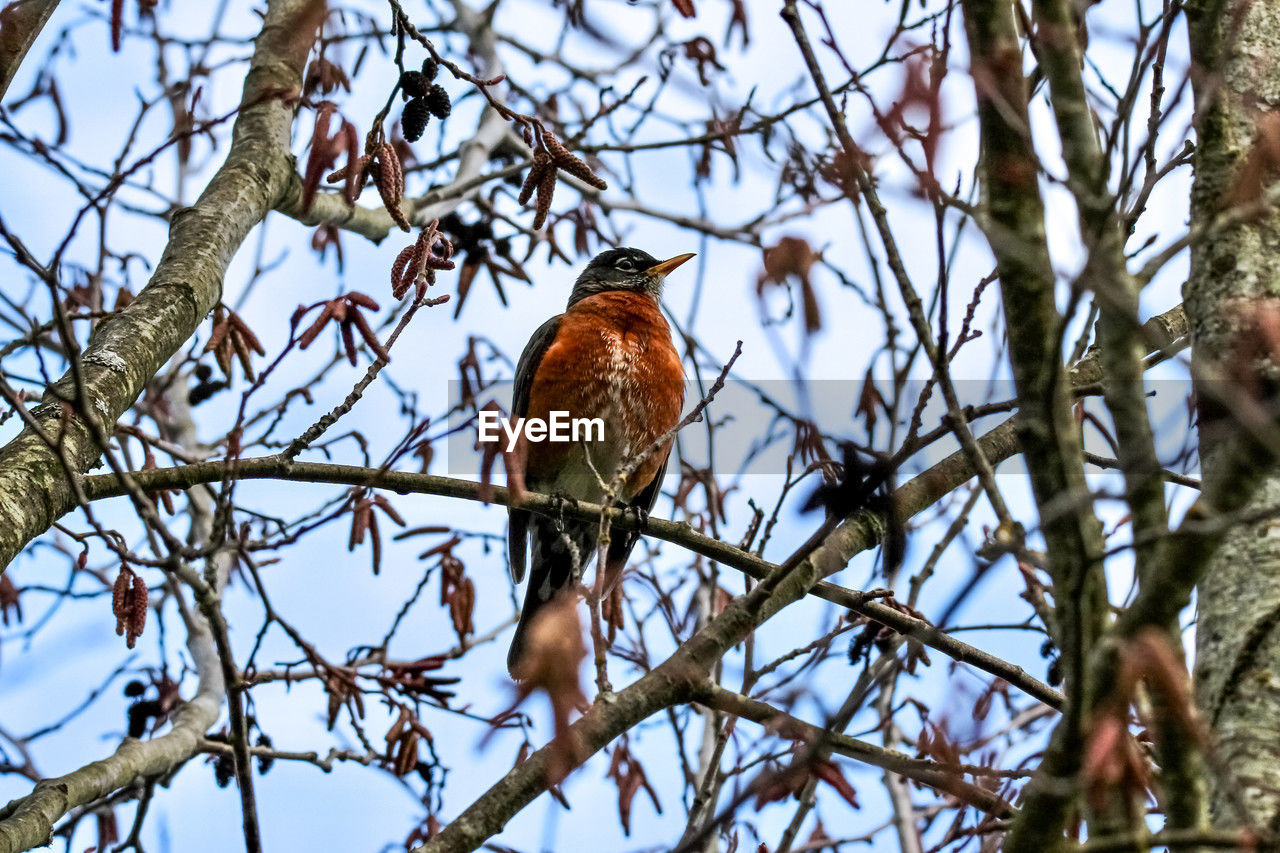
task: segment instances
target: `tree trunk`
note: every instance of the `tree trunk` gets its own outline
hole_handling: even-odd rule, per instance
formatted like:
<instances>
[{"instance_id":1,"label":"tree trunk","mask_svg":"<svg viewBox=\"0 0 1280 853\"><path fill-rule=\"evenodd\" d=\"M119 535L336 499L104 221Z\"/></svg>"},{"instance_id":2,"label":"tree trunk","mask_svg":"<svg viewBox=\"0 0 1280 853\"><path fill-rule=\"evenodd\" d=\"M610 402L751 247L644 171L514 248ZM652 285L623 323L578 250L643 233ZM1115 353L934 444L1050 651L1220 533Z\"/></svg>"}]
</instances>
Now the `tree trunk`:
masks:
<instances>
[{"instance_id":1,"label":"tree trunk","mask_svg":"<svg viewBox=\"0 0 1280 853\"><path fill-rule=\"evenodd\" d=\"M1215 774L1210 804L1214 824L1272 826L1280 816L1280 634L1275 629L1280 617L1280 524L1271 519L1235 526L1224 540L1199 588L1195 678L1197 699L1211 727L1222 774ZM1191 219L1192 229L1207 228L1228 204L1257 136L1268 105L1280 96L1280 11L1273 5L1240 0L1190 3L1187 10L1193 59L1198 141ZM1191 244L1191 271L1183 293L1194 340L1193 359L1201 418L1201 457L1207 495L1231 489L1228 418L1212 415L1204 405L1216 392L1240 393L1211 377L1229 363L1233 345L1268 299L1280 298L1280 214L1273 206L1267 213L1230 227L1212 229ZM1254 493L1246 511L1275 506L1280 499L1280 470L1271 470Z\"/></svg>"}]
</instances>

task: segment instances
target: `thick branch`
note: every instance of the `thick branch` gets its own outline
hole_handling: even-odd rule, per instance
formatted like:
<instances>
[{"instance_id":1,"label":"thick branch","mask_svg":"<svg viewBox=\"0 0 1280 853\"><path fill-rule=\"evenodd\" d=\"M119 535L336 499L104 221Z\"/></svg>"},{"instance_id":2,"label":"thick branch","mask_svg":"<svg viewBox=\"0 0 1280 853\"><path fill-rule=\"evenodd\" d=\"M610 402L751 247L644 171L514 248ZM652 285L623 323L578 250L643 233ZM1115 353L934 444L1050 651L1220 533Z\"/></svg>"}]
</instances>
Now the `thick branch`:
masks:
<instances>
[{"instance_id":1,"label":"thick branch","mask_svg":"<svg viewBox=\"0 0 1280 853\"><path fill-rule=\"evenodd\" d=\"M758 627L782 609L803 597L820 579L842 569L857 553L874 546L884 533L884 520L868 513L860 513L841 524L793 568L779 567L748 593L733 600L720 614L680 646L672 656L626 689L597 703L569 729L577 744L573 765L580 764L615 738L653 714L676 703L691 701L717 661ZM547 778L552 761L564 762L563 755L553 759L554 743L543 747L508 773L445 828L441 834L414 853L459 853L476 849L505 826L510 819L556 780Z\"/></svg>"},{"instance_id":2,"label":"thick branch","mask_svg":"<svg viewBox=\"0 0 1280 853\"><path fill-rule=\"evenodd\" d=\"M466 200L476 196L487 183L505 176L506 172L492 173L483 171L494 153L508 138L510 133L506 120L490 105L483 109L475 134L458 148L458 166L452 181L417 198L406 200L406 213L412 224L421 227L450 213ZM317 194L309 211L301 211L302 178L293 170L287 191L276 206L278 211L306 225L330 224L361 235L376 243L381 242L395 226L385 208L373 209L348 205L340 193L328 192ZM499 77L505 73L496 45L496 38L489 19L458 0L452 3L455 13L452 29L468 38L471 55L480 60L479 76L489 80ZM493 97L502 97L506 88L499 84L492 89Z\"/></svg>"},{"instance_id":3,"label":"thick branch","mask_svg":"<svg viewBox=\"0 0 1280 853\"><path fill-rule=\"evenodd\" d=\"M4 97L25 56L58 5L58 0L17 0L6 5L0 12L0 101Z\"/></svg>"},{"instance_id":4,"label":"thick branch","mask_svg":"<svg viewBox=\"0 0 1280 853\"><path fill-rule=\"evenodd\" d=\"M195 696L182 705L173 718L171 730L146 742L127 737L109 758L88 764L60 777L41 781L29 795L11 802L0 811L0 853L15 853L50 844L53 826L71 810L109 795L138 779L166 774L201 751L206 731L217 721L225 695L225 683L212 635L204 618L193 613L187 620L187 646L200 679Z\"/></svg>"},{"instance_id":5,"label":"thick branch","mask_svg":"<svg viewBox=\"0 0 1280 853\"><path fill-rule=\"evenodd\" d=\"M1075 791L1070 781L1084 752L1080 739L1089 702L1082 693L1085 662L1103 630L1108 613L1101 557L1101 528L1093 512L1084 477L1078 431L1072 419L1060 349L1062 321L1055 303L1055 278L1044 233L1044 209L1038 186L1039 163L1031 142L1026 83L1021 72L1021 51L1010 5L992 0L963 0L982 141L981 171L989 219L1006 234L1017 239L990 240L996 259L1009 335L1010 358L1020 405L1019 436L1040 515L1055 592L1054 629L1069 700L1038 775L1027 787L1027 800L1006 845L1010 851L1043 851L1058 843Z\"/></svg>"},{"instance_id":6,"label":"thick branch","mask_svg":"<svg viewBox=\"0 0 1280 853\"><path fill-rule=\"evenodd\" d=\"M44 433L55 436L68 466L83 472L102 454L94 434L110 434L117 418L131 406L151 378L191 335L220 297L223 276L234 253L250 231L279 200L293 171L289 150L289 132L301 86L302 67L316 35L323 4L312 0L273 0L256 43L228 156L194 205L174 214L168 242L151 280L132 304L98 327L81 357L79 390L70 372L51 387L31 414ZM55 451L30 427L0 450L0 566L7 566L25 544L74 506L74 494ZM87 411L77 411L64 418L64 401L85 401ZM96 420L96 431L85 419Z\"/></svg>"},{"instance_id":7,"label":"thick branch","mask_svg":"<svg viewBox=\"0 0 1280 853\"><path fill-rule=\"evenodd\" d=\"M378 487L402 494L425 494L510 505L510 495L504 487L490 487L488 496L479 482L417 473L377 470L364 467L310 462L289 462L276 456L228 462L217 461L132 473L139 489L189 489L201 483L218 483L229 477L241 480L268 479ZM872 619L960 661L997 676L1053 707L1061 707L1062 696L1018 667L966 643L920 620L838 585L822 582L813 588L812 594ZM686 524L649 517L643 532L686 548L762 581L778 566L737 547L702 534ZM908 515L918 513L972 476L959 453L902 487L900 500ZM604 507L584 502L569 506L548 495L525 492L519 507L551 516L564 515L593 521L600 519ZM81 482L89 500L123 495L126 487L112 474L88 476ZM1002 459L1015 452L1012 429L997 428L985 444ZM625 530L639 529L635 515L610 509L610 526Z\"/></svg>"},{"instance_id":8,"label":"thick branch","mask_svg":"<svg viewBox=\"0 0 1280 853\"><path fill-rule=\"evenodd\" d=\"M1139 284L1128 272L1125 255L1125 230L1107 182L1108 170L1081 74L1082 49L1077 39L1077 16L1085 14L1062 0L1037 0L1033 4L1040 61L1051 92L1053 109L1068 171L1067 184L1076 201L1082 238L1090 254L1080 282L1093 293L1100 315L1098 327L1102 363L1108 380L1103 392L1116 432L1118 461L1125 478L1125 493L1132 521L1136 573L1141 590L1163 597L1173 597L1163 583L1154 585L1166 564L1162 538L1168 531L1164 476L1156 451L1142 379L1144 348L1138 325ZM1181 829L1201 829L1207 822L1204 769L1198 747L1191 738L1164 737L1157 744L1170 827ZM1126 808L1115 802L1091 821L1091 835L1124 830ZM1180 709L1169 708L1164 694L1152 695L1159 729L1175 732ZM1101 701L1110 683L1089 677L1081 685L1081 699L1088 710ZM1181 654L1181 633L1177 618L1180 609L1168 608L1169 621L1157 626Z\"/></svg>"},{"instance_id":9,"label":"thick branch","mask_svg":"<svg viewBox=\"0 0 1280 853\"><path fill-rule=\"evenodd\" d=\"M1218 504L1241 494L1237 473L1243 423L1202 404L1222 395L1223 382L1203 380L1232 373L1258 376L1267 384L1275 377L1276 357L1269 344L1259 345L1257 331L1280 303L1280 281L1274 271L1280 252L1280 207L1270 203L1277 188L1270 169L1259 174L1259 196L1252 197L1249 173L1273 134L1274 98L1280 78L1280 22L1271 6L1236 0L1196 0L1185 4L1192 67L1197 139L1191 206L1190 274L1185 289L1194 334L1193 369L1202 403L1198 437L1206 497ZM1275 534L1274 508L1280 504L1280 477L1273 454L1254 452L1248 463L1259 482L1245 511L1252 519L1227 531L1198 590L1195 673L1197 700L1210 717L1217 760L1232 772L1210 780L1211 816L1216 827L1250 825L1268 828L1271 843L1280 827L1280 764L1276 759L1280 708L1275 685L1280 682L1280 546ZM1256 404L1246 385L1227 389L1227 394ZM1247 218L1234 215L1256 203L1258 207Z\"/></svg>"}]
</instances>

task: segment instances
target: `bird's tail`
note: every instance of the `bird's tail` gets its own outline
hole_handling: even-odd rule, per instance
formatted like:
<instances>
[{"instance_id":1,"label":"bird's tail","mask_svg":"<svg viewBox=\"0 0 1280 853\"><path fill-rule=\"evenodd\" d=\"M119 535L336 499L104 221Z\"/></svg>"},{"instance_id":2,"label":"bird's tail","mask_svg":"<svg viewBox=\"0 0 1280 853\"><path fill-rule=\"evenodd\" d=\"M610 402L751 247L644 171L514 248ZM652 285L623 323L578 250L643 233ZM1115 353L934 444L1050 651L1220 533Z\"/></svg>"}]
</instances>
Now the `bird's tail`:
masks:
<instances>
[{"instance_id":1,"label":"bird's tail","mask_svg":"<svg viewBox=\"0 0 1280 853\"><path fill-rule=\"evenodd\" d=\"M509 671L515 678L526 649L529 630L540 610L554 599L560 591L573 588L581 579L584 568L594 556L599 524L593 521L559 520L535 516L529 523L531 539L529 580L524 603L510 648L507 662Z\"/></svg>"}]
</instances>

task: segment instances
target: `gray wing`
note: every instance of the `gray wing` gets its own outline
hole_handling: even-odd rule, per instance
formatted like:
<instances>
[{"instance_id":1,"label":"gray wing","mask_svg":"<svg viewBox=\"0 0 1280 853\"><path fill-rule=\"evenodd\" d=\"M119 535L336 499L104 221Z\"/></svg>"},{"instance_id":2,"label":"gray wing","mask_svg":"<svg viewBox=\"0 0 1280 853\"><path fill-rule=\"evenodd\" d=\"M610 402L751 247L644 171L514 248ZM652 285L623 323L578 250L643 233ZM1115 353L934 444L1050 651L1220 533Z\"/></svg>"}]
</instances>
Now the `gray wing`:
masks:
<instances>
[{"instance_id":1,"label":"gray wing","mask_svg":"<svg viewBox=\"0 0 1280 853\"><path fill-rule=\"evenodd\" d=\"M514 382L511 416L515 418L524 417L528 412L530 392L535 372L545 353L555 338L563 315L557 315L542 324L532 335L518 360ZM528 511L511 509L509 514L508 552L510 576L517 585L522 581L526 570L529 526L532 514Z\"/></svg>"}]
</instances>

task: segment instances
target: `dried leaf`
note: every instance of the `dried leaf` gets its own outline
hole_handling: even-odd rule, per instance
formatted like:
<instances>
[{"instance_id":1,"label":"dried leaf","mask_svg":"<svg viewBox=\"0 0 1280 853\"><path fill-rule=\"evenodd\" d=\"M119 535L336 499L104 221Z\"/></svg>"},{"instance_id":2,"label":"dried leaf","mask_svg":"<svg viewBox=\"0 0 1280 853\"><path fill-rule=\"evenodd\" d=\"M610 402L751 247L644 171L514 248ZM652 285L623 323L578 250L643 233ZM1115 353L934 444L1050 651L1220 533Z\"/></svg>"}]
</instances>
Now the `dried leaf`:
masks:
<instances>
[{"instance_id":1,"label":"dried leaf","mask_svg":"<svg viewBox=\"0 0 1280 853\"><path fill-rule=\"evenodd\" d=\"M10 625L10 612L13 611L15 624L20 624L23 617L20 600L21 591L14 583L9 573L0 574L0 616L6 627Z\"/></svg>"},{"instance_id":2,"label":"dried leaf","mask_svg":"<svg viewBox=\"0 0 1280 853\"><path fill-rule=\"evenodd\" d=\"M817 779L829 785L854 809L859 808L855 790L843 775L838 766L831 759L814 762L810 772Z\"/></svg>"},{"instance_id":3,"label":"dried leaf","mask_svg":"<svg viewBox=\"0 0 1280 853\"><path fill-rule=\"evenodd\" d=\"M513 711L535 691L545 691L552 704L555 734L547 771L549 781L558 784L583 757L570 729L570 716L576 710L587 707L588 703L578 679L579 668L587 653L577 612L577 596L565 593L538 611L527 633L525 650L515 673L518 681L517 702L508 710Z\"/></svg>"}]
</instances>

